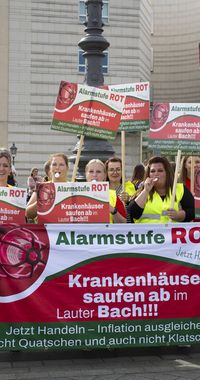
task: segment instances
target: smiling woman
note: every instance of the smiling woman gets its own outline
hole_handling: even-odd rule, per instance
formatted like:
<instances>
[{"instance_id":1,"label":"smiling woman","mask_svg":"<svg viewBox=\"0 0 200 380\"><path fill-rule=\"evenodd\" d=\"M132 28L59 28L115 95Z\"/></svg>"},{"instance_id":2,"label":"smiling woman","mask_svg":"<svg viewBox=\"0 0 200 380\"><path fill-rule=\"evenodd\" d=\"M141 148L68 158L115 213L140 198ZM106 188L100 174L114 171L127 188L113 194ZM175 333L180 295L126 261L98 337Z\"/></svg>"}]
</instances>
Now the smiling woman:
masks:
<instances>
[{"instance_id":1,"label":"smiling woman","mask_svg":"<svg viewBox=\"0 0 200 380\"><path fill-rule=\"evenodd\" d=\"M110 218L110 223L126 223L126 211L123 203L118 196L117 197L116 191L111 188L109 190ZM85 169L86 173L86 180L89 182L94 181L98 182L103 181L105 181L106 175L106 167L104 163L100 160L98 159L93 159L88 162ZM119 165L119 171L121 172L120 162Z\"/></svg>"},{"instance_id":2,"label":"smiling woman","mask_svg":"<svg viewBox=\"0 0 200 380\"><path fill-rule=\"evenodd\" d=\"M116 157L113 157L108 160L107 160L105 164L106 170L107 180L109 181L109 185L110 189L115 190L116 190L117 194L118 194L121 192L122 188L122 162L120 158Z\"/></svg>"},{"instance_id":3,"label":"smiling woman","mask_svg":"<svg viewBox=\"0 0 200 380\"><path fill-rule=\"evenodd\" d=\"M51 155L48 161L50 165L49 169L49 173L51 178L51 182L55 183L58 182L66 182L67 180L68 168L68 160L67 156L63 153L56 153L52 155ZM37 215L37 195L36 191L34 191L29 202L28 202L26 210L26 217L28 220L31 219L35 219Z\"/></svg>"},{"instance_id":4,"label":"smiling woman","mask_svg":"<svg viewBox=\"0 0 200 380\"><path fill-rule=\"evenodd\" d=\"M106 175L106 171L104 163L101 160L97 159L93 159L89 161L85 168L86 178L87 182L95 181L99 182L100 181L105 181Z\"/></svg>"},{"instance_id":5,"label":"smiling woman","mask_svg":"<svg viewBox=\"0 0 200 380\"><path fill-rule=\"evenodd\" d=\"M106 175L107 179L109 182L109 188L114 191L116 192L117 196L119 196L123 203L126 204L130 201L129 200L130 196L133 196L136 191L134 186L128 181L125 183L125 187L123 190L122 185L122 161L120 158L116 157L111 157L111 158L107 160L105 164L106 170Z\"/></svg>"},{"instance_id":6,"label":"smiling woman","mask_svg":"<svg viewBox=\"0 0 200 380\"><path fill-rule=\"evenodd\" d=\"M8 178L11 172L11 156L8 150L3 148L1 148L0 151L0 185L1 187L5 187L9 186L7 182L8 182Z\"/></svg>"}]
</instances>

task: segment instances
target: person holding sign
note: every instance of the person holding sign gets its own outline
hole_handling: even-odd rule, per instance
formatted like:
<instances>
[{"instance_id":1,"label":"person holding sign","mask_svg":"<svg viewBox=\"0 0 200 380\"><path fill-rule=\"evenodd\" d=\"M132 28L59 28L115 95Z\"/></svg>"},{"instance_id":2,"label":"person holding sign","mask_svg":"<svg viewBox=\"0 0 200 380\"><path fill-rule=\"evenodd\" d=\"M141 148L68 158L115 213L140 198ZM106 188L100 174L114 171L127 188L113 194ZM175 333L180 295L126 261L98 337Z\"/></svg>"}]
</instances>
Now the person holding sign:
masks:
<instances>
[{"instance_id":1,"label":"person holding sign","mask_svg":"<svg viewBox=\"0 0 200 380\"><path fill-rule=\"evenodd\" d=\"M9 175L12 169L10 152L4 148L0 148L0 186L2 189L0 196L0 224L7 223L14 223L18 224L25 223L25 215L26 197L27 193L26 189L21 188L17 188L16 186L11 185L8 183Z\"/></svg>"},{"instance_id":2,"label":"person holding sign","mask_svg":"<svg viewBox=\"0 0 200 380\"><path fill-rule=\"evenodd\" d=\"M126 223L126 211L123 203L120 199L116 194L115 190L109 189L109 193L110 213L110 223ZM87 182L96 181L98 182L105 181L106 175L106 169L104 164L101 160L97 159L93 159L88 162L85 169L86 177Z\"/></svg>"},{"instance_id":3,"label":"person holding sign","mask_svg":"<svg viewBox=\"0 0 200 380\"><path fill-rule=\"evenodd\" d=\"M195 200L196 214L197 218L194 219L194 222L199 222L200 220L198 213L199 209L199 202L198 198L200 197L200 193L197 190L200 186L195 186L195 182L198 178L195 174L196 172L200 170L200 156L184 156L182 159L180 173L179 180L184 183L184 184L187 188L189 190L194 194Z\"/></svg>"},{"instance_id":4,"label":"person holding sign","mask_svg":"<svg viewBox=\"0 0 200 380\"><path fill-rule=\"evenodd\" d=\"M182 160L180 174L180 181L183 182L188 189L191 190L191 171L192 157L190 156L184 156ZM200 158L199 156L195 156L194 159L194 167L200 167Z\"/></svg>"},{"instance_id":5,"label":"person holding sign","mask_svg":"<svg viewBox=\"0 0 200 380\"><path fill-rule=\"evenodd\" d=\"M50 170L51 182L66 182L67 180L68 168L68 160L67 156L63 153L56 153L50 156ZM38 192L34 191L27 205L26 211L26 215L27 219L31 219L32 220L36 218L37 214L37 193Z\"/></svg>"},{"instance_id":6,"label":"person holding sign","mask_svg":"<svg viewBox=\"0 0 200 380\"><path fill-rule=\"evenodd\" d=\"M144 184L137 196L130 203L128 207L128 211L133 222L138 223L158 223L181 222L189 222L193 220L195 216L194 198L190 191L181 183L176 184L176 188L175 199L173 208L170 209L172 194L174 174L167 158L156 156L150 159L147 166L144 180Z\"/></svg>"},{"instance_id":7,"label":"person holding sign","mask_svg":"<svg viewBox=\"0 0 200 380\"><path fill-rule=\"evenodd\" d=\"M129 202L129 197L134 195L136 191L134 185L129 181L125 183L125 191L122 191L122 161L120 158L116 157L111 157L113 158L108 159L105 164L106 170L106 180L108 180L110 189L116 191L116 193L121 199L125 204Z\"/></svg>"},{"instance_id":8,"label":"person holding sign","mask_svg":"<svg viewBox=\"0 0 200 380\"><path fill-rule=\"evenodd\" d=\"M12 186L8 184L8 179L12 169L11 158L11 156L8 150L4 148L1 148L0 151L0 186L3 187L12 187Z\"/></svg>"}]
</instances>

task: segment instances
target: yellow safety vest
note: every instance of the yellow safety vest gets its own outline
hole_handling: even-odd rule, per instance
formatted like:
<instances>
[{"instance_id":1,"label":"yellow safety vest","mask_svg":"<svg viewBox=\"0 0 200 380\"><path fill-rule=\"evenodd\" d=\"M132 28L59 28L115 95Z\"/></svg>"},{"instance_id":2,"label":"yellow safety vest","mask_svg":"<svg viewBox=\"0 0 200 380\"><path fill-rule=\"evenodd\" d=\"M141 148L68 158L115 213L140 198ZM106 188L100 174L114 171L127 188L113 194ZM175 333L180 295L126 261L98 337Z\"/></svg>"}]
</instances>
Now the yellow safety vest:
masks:
<instances>
[{"instance_id":1,"label":"yellow safety vest","mask_svg":"<svg viewBox=\"0 0 200 380\"><path fill-rule=\"evenodd\" d=\"M125 184L125 192L126 192L131 196L135 194L136 192L135 186L134 185L131 181L127 181Z\"/></svg>"},{"instance_id":2,"label":"yellow safety vest","mask_svg":"<svg viewBox=\"0 0 200 380\"><path fill-rule=\"evenodd\" d=\"M116 207L116 202L117 198L116 191L111 189L109 189L109 201L110 205L114 208ZM113 216L110 212L110 223L113 223Z\"/></svg>"},{"instance_id":3,"label":"yellow safety vest","mask_svg":"<svg viewBox=\"0 0 200 380\"><path fill-rule=\"evenodd\" d=\"M175 221L171 221L167 215L167 211L170 207L171 199L171 194L168 198L167 196L163 201L157 192L154 192L152 201L151 202L149 195L145 205L144 210L142 216L138 219L134 219L135 224L136 223L167 223L171 222L175 223ZM184 188L183 184L179 183L176 188L176 197L173 208L177 211L181 208L179 205L184 193Z\"/></svg>"}]
</instances>

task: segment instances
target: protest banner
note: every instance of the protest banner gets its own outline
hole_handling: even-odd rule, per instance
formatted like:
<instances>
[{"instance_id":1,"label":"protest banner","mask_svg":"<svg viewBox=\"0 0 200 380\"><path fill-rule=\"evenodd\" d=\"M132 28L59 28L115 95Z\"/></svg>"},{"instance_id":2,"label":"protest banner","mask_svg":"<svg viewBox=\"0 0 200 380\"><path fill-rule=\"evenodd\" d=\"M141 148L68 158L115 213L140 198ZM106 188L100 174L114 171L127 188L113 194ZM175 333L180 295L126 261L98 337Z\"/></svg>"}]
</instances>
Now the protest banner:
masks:
<instances>
[{"instance_id":1,"label":"protest banner","mask_svg":"<svg viewBox=\"0 0 200 380\"><path fill-rule=\"evenodd\" d=\"M200 344L200 310L199 306L200 296L200 227L194 223L171 224L165 225L135 225L134 229L129 225L82 225L41 225L7 226L2 234L2 242L0 274L0 301L1 305L0 324L0 351L19 350L23 351L40 350L78 350L106 348L146 347Z\"/></svg>"},{"instance_id":2,"label":"protest banner","mask_svg":"<svg viewBox=\"0 0 200 380\"><path fill-rule=\"evenodd\" d=\"M121 121L119 129L125 131L129 132L133 132L144 131L149 129L150 107L150 97L149 82L141 82L137 83L133 83L113 85L104 86L104 88L107 88L111 91L118 92L122 94L126 95L126 99L121 117Z\"/></svg>"},{"instance_id":3,"label":"protest banner","mask_svg":"<svg viewBox=\"0 0 200 380\"><path fill-rule=\"evenodd\" d=\"M109 186L108 182L83 182L79 183L75 182L55 183L47 182L49 183L37 183L37 208L38 222L41 223L109 223Z\"/></svg>"},{"instance_id":4,"label":"protest banner","mask_svg":"<svg viewBox=\"0 0 200 380\"><path fill-rule=\"evenodd\" d=\"M141 132L141 141L142 139L142 131L149 129L150 107L150 97L149 82L140 82L138 83L134 83L122 84L103 86L103 87L115 92L116 93L118 92L122 94L126 95L125 102L121 118L119 129L122 132L121 137L121 148L122 170L122 188L124 192L125 186L125 168L126 164L125 160L126 152L126 137L125 132ZM141 145L142 147L142 140Z\"/></svg>"},{"instance_id":5,"label":"protest banner","mask_svg":"<svg viewBox=\"0 0 200 380\"><path fill-rule=\"evenodd\" d=\"M27 190L22 188L10 187L1 187L0 190L0 224L5 223L25 223L25 212L26 204Z\"/></svg>"},{"instance_id":6,"label":"protest banner","mask_svg":"<svg viewBox=\"0 0 200 380\"><path fill-rule=\"evenodd\" d=\"M200 155L200 104L184 103L186 104L178 103L155 103L153 107L149 136L149 147L156 150L160 153L172 155L176 154L177 150L180 151L184 155L189 155L191 156ZM197 219L200 215L199 210L200 205L198 197L195 193L194 188L194 160L192 160L191 171L191 191L195 199L195 212Z\"/></svg>"},{"instance_id":7,"label":"protest banner","mask_svg":"<svg viewBox=\"0 0 200 380\"><path fill-rule=\"evenodd\" d=\"M194 195L194 178L195 162L195 157L193 156L191 156L191 161L190 176L190 190L193 195Z\"/></svg>"},{"instance_id":8,"label":"protest banner","mask_svg":"<svg viewBox=\"0 0 200 380\"><path fill-rule=\"evenodd\" d=\"M200 219L200 167L195 167L194 170L194 189L195 207L195 214L196 218Z\"/></svg>"},{"instance_id":9,"label":"protest banner","mask_svg":"<svg viewBox=\"0 0 200 380\"><path fill-rule=\"evenodd\" d=\"M103 139L114 140L119 126L125 100L125 95L109 91L105 89L61 81L61 82L55 108L51 128L56 130L88 136Z\"/></svg>"},{"instance_id":10,"label":"protest banner","mask_svg":"<svg viewBox=\"0 0 200 380\"><path fill-rule=\"evenodd\" d=\"M200 104L184 103L186 104L178 103L155 103L153 107L149 136L149 147L157 150L163 153L174 154L179 148L182 152L182 154L199 155L200 153Z\"/></svg>"},{"instance_id":11,"label":"protest banner","mask_svg":"<svg viewBox=\"0 0 200 380\"><path fill-rule=\"evenodd\" d=\"M200 166L195 162L198 162L198 157L192 156L187 158L189 159L187 160L191 161L190 178L190 190L194 197L195 203L195 221L199 221L200 217Z\"/></svg>"}]
</instances>

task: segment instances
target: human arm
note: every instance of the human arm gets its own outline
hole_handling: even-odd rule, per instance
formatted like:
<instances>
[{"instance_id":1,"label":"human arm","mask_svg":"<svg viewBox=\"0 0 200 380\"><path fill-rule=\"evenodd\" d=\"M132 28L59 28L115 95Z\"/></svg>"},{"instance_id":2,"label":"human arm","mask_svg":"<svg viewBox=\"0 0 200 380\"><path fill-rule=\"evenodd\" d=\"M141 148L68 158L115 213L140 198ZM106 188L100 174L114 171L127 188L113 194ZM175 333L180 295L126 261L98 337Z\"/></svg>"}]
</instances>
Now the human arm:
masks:
<instances>
[{"instance_id":1,"label":"human arm","mask_svg":"<svg viewBox=\"0 0 200 380\"><path fill-rule=\"evenodd\" d=\"M110 205L110 213L112 214L113 222L114 223L125 223L127 222L126 215L126 211L125 207L123 203L117 195L116 203L115 207L114 207Z\"/></svg>"},{"instance_id":2,"label":"human arm","mask_svg":"<svg viewBox=\"0 0 200 380\"><path fill-rule=\"evenodd\" d=\"M191 192L184 186L184 191L183 196L180 202L181 208L181 209L177 211L173 209L168 210L168 214L169 218L178 222L188 222L192 221L195 217L195 205L194 198Z\"/></svg>"},{"instance_id":3,"label":"human arm","mask_svg":"<svg viewBox=\"0 0 200 380\"><path fill-rule=\"evenodd\" d=\"M139 206L138 205L135 201L135 199L134 199L132 200L131 200L127 207L127 211L129 216L129 219L132 223L133 221L133 219L138 219L142 216L144 208L142 208Z\"/></svg>"},{"instance_id":4,"label":"human arm","mask_svg":"<svg viewBox=\"0 0 200 380\"><path fill-rule=\"evenodd\" d=\"M130 196L129 196L128 192L124 191L120 193L119 196L121 200L124 204L128 204Z\"/></svg>"},{"instance_id":5,"label":"human arm","mask_svg":"<svg viewBox=\"0 0 200 380\"><path fill-rule=\"evenodd\" d=\"M157 180L158 179L154 178L147 177L144 183L143 189L140 191L138 195L135 199L136 204L142 209L144 209L145 205L147 201L148 195L149 197L149 192L151 191L154 186L154 185Z\"/></svg>"},{"instance_id":6,"label":"human arm","mask_svg":"<svg viewBox=\"0 0 200 380\"><path fill-rule=\"evenodd\" d=\"M120 198L126 206L128 204L131 198L131 197L135 195L137 190L136 191L135 183L134 185L131 181L127 181L125 184L125 188L124 191L121 191L120 194L118 194Z\"/></svg>"},{"instance_id":7,"label":"human arm","mask_svg":"<svg viewBox=\"0 0 200 380\"><path fill-rule=\"evenodd\" d=\"M145 181L143 185L143 188L135 198L131 200L127 207L127 211L130 217L131 222L133 222L133 219L138 219L142 216L144 208L148 198L149 193L153 187L155 182L155 179L151 178L148 177Z\"/></svg>"}]
</instances>

